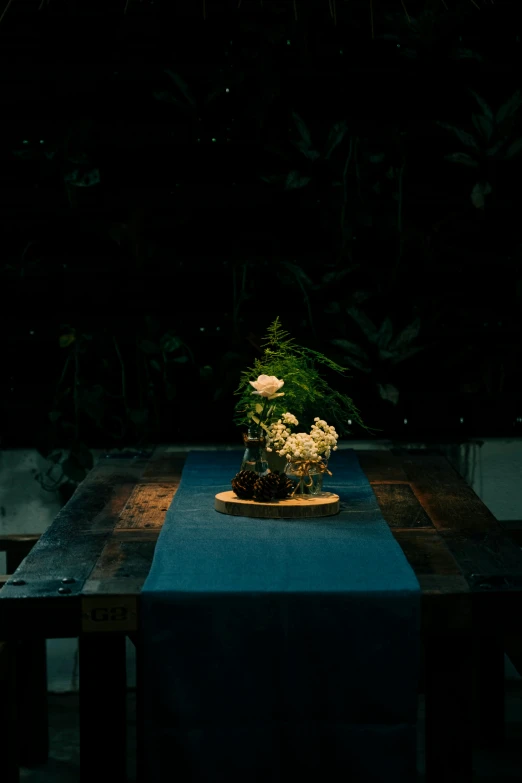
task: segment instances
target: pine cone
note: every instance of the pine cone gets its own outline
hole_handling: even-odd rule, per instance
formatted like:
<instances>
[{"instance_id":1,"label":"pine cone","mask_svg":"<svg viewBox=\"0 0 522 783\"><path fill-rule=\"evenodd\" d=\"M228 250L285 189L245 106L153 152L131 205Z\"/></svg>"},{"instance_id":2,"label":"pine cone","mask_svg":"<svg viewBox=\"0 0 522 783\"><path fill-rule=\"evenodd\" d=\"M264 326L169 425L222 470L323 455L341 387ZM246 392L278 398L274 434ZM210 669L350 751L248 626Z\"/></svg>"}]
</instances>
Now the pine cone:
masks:
<instances>
[{"instance_id":1,"label":"pine cone","mask_svg":"<svg viewBox=\"0 0 522 783\"><path fill-rule=\"evenodd\" d=\"M268 502L273 499L275 492L274 475L270 473L263 477L259 477L254 484L253 495L253 500L260 502Z\"/></svg>"},{"instance_id":2,"label":"pine cone","mask_svg":"<svg viewBox=\"0 0 522 783\"><path fill-rule=\"evenodd\" d=\"M291 495L294 490L295 486L295 482L290 479L286 474L275 473L276 478L275 487L274 497L277 499L284 499Z\"/></svg>"},{"instance_id":3,"label":"pine cone","mask_svg":"<svg viewBox=\"0 0 522 783\"><path fill-rule=\"evenodd\" d=\"M239 499L252 499L253 496L254 486L258 478L257 474L253 471L243 470L236 474L236 475L231 482L232 488Z\"/></svg>"}]
</instances>

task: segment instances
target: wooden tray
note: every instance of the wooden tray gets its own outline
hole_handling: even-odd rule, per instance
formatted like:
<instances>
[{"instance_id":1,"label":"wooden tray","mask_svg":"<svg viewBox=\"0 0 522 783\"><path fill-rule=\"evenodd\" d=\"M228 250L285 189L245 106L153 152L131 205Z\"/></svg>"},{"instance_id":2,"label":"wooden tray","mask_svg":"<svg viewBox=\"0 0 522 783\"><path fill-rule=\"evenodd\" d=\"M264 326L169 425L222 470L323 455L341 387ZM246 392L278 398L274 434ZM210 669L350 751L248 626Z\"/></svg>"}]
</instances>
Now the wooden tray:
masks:
<instances>
[{"instance_id":1,"label":"wooden tray","mask_svg":"<svg viewBox=\"0 0 522 783\"><path fill-rule=\"evenodd\" d=\"M265 503L249 500L239 499L233 491L227 491L215 495L215 508L218 512L231 515L271 519L292 518L313 518L330 516L338 513L340 508L338 495L326 492L317 497L311 496L306 496Z\"/></svg>"}]
</instances>

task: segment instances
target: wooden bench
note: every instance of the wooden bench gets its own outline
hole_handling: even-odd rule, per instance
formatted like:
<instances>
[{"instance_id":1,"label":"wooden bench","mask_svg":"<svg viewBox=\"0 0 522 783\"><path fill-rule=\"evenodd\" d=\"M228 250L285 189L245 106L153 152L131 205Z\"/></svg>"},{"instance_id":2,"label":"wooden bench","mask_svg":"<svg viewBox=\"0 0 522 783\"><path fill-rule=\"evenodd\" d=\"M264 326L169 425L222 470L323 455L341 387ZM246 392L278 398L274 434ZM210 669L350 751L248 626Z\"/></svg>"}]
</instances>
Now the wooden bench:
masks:
<instances>
[{"instance_id":1,"label":"wooden bench","mask_svg":"<svg viewBox=\"0 0 522 783\"><path fill-rule=\"evenodd\" d=\"M522 551L446 459L439 456L393 454L388 451L360 451L358 456L389 526L415 572L422 590L422 636L425 663L426 751L426 783L470 783L472 776L472 741L494 744L502 741L505 639L521 639L522 579ZM0 627L6 640L79 637L80 680L81 783L90 783L102 772L113 783L122 783L126 775L125 699L126 636L136 640L140 625L140 590L148 574L165 513L177 489L186 454L163 447L146 456L101 459L0 593ZM480 687L474 692L474 676ZM138 678L138 710L141 692Z\"/></svg>"}]
</instances>

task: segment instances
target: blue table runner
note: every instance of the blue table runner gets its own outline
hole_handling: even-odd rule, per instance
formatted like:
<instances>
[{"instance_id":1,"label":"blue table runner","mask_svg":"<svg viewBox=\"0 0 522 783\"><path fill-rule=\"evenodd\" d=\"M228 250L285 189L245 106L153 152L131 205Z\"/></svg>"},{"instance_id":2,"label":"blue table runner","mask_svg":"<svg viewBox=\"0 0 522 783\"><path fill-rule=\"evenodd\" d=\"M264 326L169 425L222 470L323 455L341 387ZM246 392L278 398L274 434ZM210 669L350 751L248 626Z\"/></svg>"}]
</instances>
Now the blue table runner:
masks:
<instances>
[{"instance_id":1,"label":"blue table runner","mask_svg":"<svg viewBox=\"0 0 522 783\"><path fill-rule=\"evenodd\" d=\"M147 783L172 780L183 783L279 783L319 776L320 781L411 783L416 779L416 727L419 662L420 590L414 574L382 516L372 490L352 450L335 452L324 488L341 495L341 512L337 516L308 520L267 520L228 516L214 511L214 495L228 489L241 460L241 452L190 452L185 465L180 486L167 513L150 572L141 595L143 716Z\"/></svg>"}]
</instances>

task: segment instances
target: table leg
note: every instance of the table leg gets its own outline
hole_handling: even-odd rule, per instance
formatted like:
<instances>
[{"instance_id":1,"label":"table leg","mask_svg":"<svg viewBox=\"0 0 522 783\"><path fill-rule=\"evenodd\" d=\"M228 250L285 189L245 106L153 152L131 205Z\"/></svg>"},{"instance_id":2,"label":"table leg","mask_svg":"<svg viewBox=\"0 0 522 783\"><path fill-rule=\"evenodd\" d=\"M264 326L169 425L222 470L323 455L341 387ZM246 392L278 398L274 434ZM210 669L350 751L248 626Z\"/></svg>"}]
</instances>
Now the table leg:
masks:
<instances>
[{"instance_id":1,"label":"table leg","mask_svg":"<svg viewBox=\"0 0 522 783\"><path fill-rule=\"evenodd\" d=\"M472 666L472 644L470 636L462 634L442 637L431 637L425 640L426 667L425 688L426 722L426 783L472 783L472 729L471 724L473 687Z\"/></svg>"},{"instance_id":2,"label":"table leg","mask_svg":"<svg viewBox=\"0 0 522 783\"><path fill-rule=\"evenodd\" d=\"M127 719L126 698L126 638L124 634L101 633L93 633L80 635L79 646L80 680L80 783L91 783L101 777L114 783L124 783L127 777L126 730Z\"/></svg>"},{"instance_id":3,"label":"table leg","mask_svg":"<svg viewBox=\"0 0 522 783\"><path fill-rule=\"evenodd\" d=\"M19 783L19 768L18 745L16 692L16 667L14 643L0 643L0 700L1 704L0 711L0 736L4 740L0 757L0 779L6 783Z\"/></svg>"},{"instance_id":4,"label":"table leg","mask_svg":"<svg viewBox=\"0 0 522 783\"><path fill-rule=\"evenodd\" d=\"M504 740L504 711L505 707L504 672L504 647L502 638L485 636L480 636L475 640L474 661L476 691L477 725L479 739L482 746L493 748L501 746Z\"/></svg>"},{"instance_id":5,"label":"table leg","mask_svg":"<svg viewBox=\"0 0 522 783\"><path fill-rule=\"evenodd\" d=\"M46 639L41 639L27 641L20 641L17 646L17 702L19 706L20 743L20 765L26 767L31 767L43 764L47 761L49 752L49 729L48 716Z\"/></svg>"},{"instance_id":6,"label":"table leg","mask_svg":"<svg viewBox=\"0 0 522 783\"><path fill-rule=\"evenodd\" d=\"M144 761L144 731L143 718L144 714L143 705L143 694L142 647L136 634L133 638L136 650L136 779L137 783L147 783L145 766Z\"/></svg>"}]
</instances>

